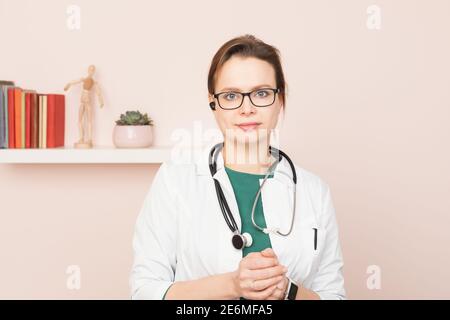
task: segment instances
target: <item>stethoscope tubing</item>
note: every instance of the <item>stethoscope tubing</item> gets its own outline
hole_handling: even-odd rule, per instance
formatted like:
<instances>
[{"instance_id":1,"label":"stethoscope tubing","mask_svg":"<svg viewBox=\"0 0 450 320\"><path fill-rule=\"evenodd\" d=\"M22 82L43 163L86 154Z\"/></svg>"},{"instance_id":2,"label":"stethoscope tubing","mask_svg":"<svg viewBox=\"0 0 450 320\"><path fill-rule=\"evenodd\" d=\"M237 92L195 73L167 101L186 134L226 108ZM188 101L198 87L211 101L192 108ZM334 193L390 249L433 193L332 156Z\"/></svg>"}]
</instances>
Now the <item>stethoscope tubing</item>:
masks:
<instances>
[{"instance_id":1,"label":"stethoscope tubing","mask_svg":"<svg viewBox=\"0 0 450 320\"><path fill-rule=\"evenodd\" d=\"M296 191L297 177L295 167L290 158L282 151L271 146L269 146L269 151L272 155L276 155L276 160L274 164L272 164L265 176L256 196L252 208L251 219L255 228L267 234L267 233L274 232L282 236L288 236L292 231L295 218L296 208ZM258 225L254 219L254 214L255 208L263 187L268 177L276 166L281 160L283 156L288 162L291 168L293 176L292 178L294 185L294 201L292 218L289 230L287 233L282 233L278 228L274 229L263 228ZM239 235L239 229L227 202L224 194L219 182L215 179L213 179L219 204L224 218L228 226L233 233ZM217 143L211 150L209 156L209 166L212 177L217 171L217 159L220 151L223 147L225 143Z\"/></svg>"}]
</instances>

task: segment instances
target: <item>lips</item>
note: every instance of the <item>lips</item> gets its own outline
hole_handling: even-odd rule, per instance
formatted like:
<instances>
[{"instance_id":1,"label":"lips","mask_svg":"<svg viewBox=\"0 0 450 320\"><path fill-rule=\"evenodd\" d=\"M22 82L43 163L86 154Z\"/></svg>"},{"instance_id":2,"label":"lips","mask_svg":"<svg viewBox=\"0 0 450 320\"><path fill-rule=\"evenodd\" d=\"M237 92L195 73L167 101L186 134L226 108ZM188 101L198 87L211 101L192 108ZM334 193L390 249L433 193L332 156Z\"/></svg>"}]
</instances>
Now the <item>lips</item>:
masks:
<instances>
[{"instance_id":1,"label":"lips","mask_svg":"<svg viewBox=\"0 0 450 320\"><path fill-rule=\"evenodd\" d=\"M237 126L241 129L246 132L251 131L257 128L261 123L255 122L250 122L246 123L238 124Z\"/></svg>"}]
</instances>

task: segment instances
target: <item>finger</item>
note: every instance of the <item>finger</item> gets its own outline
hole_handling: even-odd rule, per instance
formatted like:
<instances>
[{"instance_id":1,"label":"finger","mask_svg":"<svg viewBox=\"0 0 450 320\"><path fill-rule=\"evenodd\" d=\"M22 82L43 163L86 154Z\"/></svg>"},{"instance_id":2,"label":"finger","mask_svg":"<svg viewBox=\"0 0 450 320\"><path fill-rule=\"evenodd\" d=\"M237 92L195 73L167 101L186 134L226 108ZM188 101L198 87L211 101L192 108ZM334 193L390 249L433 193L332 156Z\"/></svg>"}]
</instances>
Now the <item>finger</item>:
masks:
<instances>
[{"instance_id":1,"label":"finger","mask_svg":"<svg viewBox=\"0 0 450 320\"><path fill-rule=\"evenodd\" d=\"M260 291L266 289L266 288L271 286L276 285L282 280L283 276L281 275L279 276L261 280L257 280L252 282L252 289L256 291Z\"/></svg>"},{"instance_id":2,"label":"finger","mask_svg":"<svg viewBox=\"0 0 450 320\"><path fill-rule=\"evenodd\" d=\"M254 281L250 279L243 281L242 282L241 288L250 290L254 290L253 286L255 281Z\"/></svg>"},{"instance_id":3,"label":"finger","mask_svg":"<svg viewBox=\"0 0 450 320\"><path fill-rule=\"evenodd\" d=\"M282 290L278 289L277 289L265 300L283 300L284 298L284 294Z\"/></svg>"},{"instance_id":4,"label":"finger","mask_svg":"<svg viewBox=\"0 0 450 320\"><path fill-rule=\"evenodd\" d=\"M267 300L280 300L275 296L277 295L273 294L266 299Z\"/></svg>"},{"instance_id":5,"label":"finger","mask_svg":"<svg viewBox=\"0 0 450 320\"><path fill-rule=\"evenodd\" d=\"M264 300L271 296L276 289L276 285L273 285L262 291L253 291L249 293L248 297L253 300Z\"/></svg>"},{"instance_id":6,"label":"finger","mask_svg":"<svg viewBox=\"0 0 450 320\"><path fill-rule=\"evenodd\" d=\"M252 252L248 254L247 254L245 258L248 258L261 257L261 253L259 252Z\"/></svg>"},{"instance_id":7,"label":"finger","mask_svg":"<svg viewBox=\"0 0 450 320\"><path fill-rule=\"evenodd\" d=\"M273 297L274 295L275 299L280 300L284 299L284 294L283 290L277 289L276 289L272 295Z\"/></svg>"},{"instance_id":8,"label":"finger","mask_svg":"<svg viewBox=\"0 0 450 320\"><path fill-rule=\"evenodd\" d=\"M263 257L259 256L261 257L254 257L250 258L245 261L245 265L247 268L252 270L257 269L262 269L272 267L278 265L278 260L275 258L269 258Z\"/></svg>"},{"instance_id":9,"label":"finger","mask_svg":"<svg viewBox=\"0 0 450 320\"><path fill-rule=\"evenodd\" d=\"M261 252L262 255L266 257L276 257L275 253L272 248L267 248L262 251Z\"/></svg>"},{"instance_id":10,"label":"finger","mask_svg":"<svg viewBox=\"0 0 450 320\"><path fill-rule=\"evenodd\" d=\"M280 289L285 289L287 285L288 279L287 277L283 277L282 281L281 281L277 284L277 288Z\"/></svg>"},{"instance_id":11,"label":"finger","mask_svg":"<svg viewBox=\"0 0 450 320\"><path fill-rule=\"evenodd\" d=\"M286 271L287 273L287 268L281 265L277 265L272 267L261 269L249 270L246 274L247 277L252 279L255 280L261 280L276 277L281 275L285 275Z\"/></svg>"}]
</instances>

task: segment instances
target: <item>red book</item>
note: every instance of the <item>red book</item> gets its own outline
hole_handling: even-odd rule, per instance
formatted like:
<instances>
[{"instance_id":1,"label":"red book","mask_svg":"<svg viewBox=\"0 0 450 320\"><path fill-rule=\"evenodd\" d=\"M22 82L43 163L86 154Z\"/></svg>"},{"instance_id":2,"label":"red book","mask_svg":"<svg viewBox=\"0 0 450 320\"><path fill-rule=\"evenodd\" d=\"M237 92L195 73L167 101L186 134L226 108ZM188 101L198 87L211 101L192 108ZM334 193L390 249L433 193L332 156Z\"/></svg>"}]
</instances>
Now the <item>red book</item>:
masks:
<instances>
[{"instance_id":1,"label":"red book","mask_svg":"<svg viewBox=\"0 0 450 320\"><path fill-rule=\"evenodd\" d=\"M65 96L58 94L48 94L47 97L47 148L64 147L65 129Z\"/></svg>"},{"instance_id":2,"label":"red book","mask_svg":"<svg viewBox=\"0 0 450 320\"><path fill-rule=\"evenodd\" d=\"M31 93L30 103L30 107L31 113L30 111L31 125L31 148L39 148L39 114L38 95L35 93Z\"/></svg>"},{"instance_id":3,"label":"red book","mask_svg":"<svg viewBox=\"0 0 450 320\"><path fill-rule=\"evenodd\" d=\"M7 91L8 97L8 147L11 148L15 148L15 104L14 106L15 98L15 89L10 87Z\"/></svg>"},{"instance_id":4,"label":"red book","mask_svg":"<svg viewBox=\"0 0 450 320\"><path fill-rule=\"evenodd\" d=\"M18 88L15 88L14 93L15 103L14 101L15 113L15 147L19 149L23 148L22 143L22 93L22 89Z\"/></svg>"},{"instance_id":5,"label":"red book","mask_svg":"<svg viewBox=\"0 0 450 320\"><path fill-rule=\"evenodd\" d=\"M25 96L25 148L30 148L31 146L31 93L26 93Z\"/></svg>"}]
</instances>

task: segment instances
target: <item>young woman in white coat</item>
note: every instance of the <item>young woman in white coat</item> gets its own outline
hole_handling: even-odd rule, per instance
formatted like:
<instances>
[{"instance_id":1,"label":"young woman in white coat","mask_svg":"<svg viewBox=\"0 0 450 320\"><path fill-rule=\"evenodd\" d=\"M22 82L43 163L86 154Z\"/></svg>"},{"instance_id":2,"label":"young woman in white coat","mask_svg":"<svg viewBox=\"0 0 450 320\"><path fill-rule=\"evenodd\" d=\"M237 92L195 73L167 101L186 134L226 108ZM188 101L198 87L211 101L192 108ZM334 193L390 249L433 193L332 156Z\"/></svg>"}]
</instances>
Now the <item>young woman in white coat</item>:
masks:
<instances>
[{"instance_id":1,"label":"young woman in white coat","mask_svg":"<svg viewBox=\"0 0 450 320\"><path fill-rule=\"evenodd\" d=\"M137 219L133 241L134 259L130 280L132 299L344 299L343 261L339 241L338 228L329 187L321 178L293 163L286 154L270 144L271 132L276 126L280 112L285 112L286 86L278 50L251 35L245 35L226 42L215 55L212 61L208 77L209 106L223 135L223 142L214 146L208 155L190 164L163 163L157 173Z\"/></svg>"}]
</instances>

